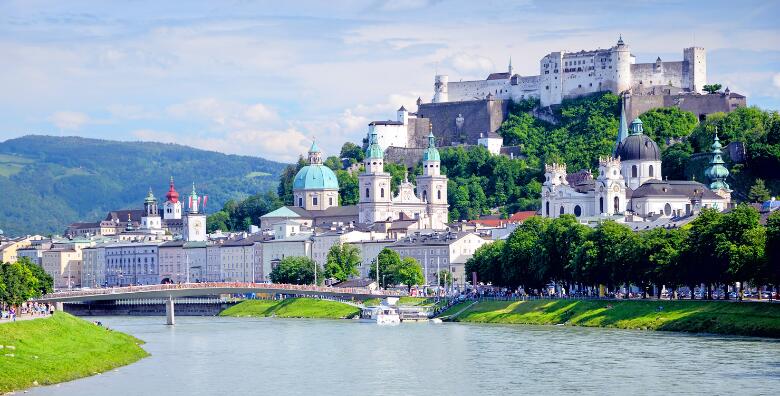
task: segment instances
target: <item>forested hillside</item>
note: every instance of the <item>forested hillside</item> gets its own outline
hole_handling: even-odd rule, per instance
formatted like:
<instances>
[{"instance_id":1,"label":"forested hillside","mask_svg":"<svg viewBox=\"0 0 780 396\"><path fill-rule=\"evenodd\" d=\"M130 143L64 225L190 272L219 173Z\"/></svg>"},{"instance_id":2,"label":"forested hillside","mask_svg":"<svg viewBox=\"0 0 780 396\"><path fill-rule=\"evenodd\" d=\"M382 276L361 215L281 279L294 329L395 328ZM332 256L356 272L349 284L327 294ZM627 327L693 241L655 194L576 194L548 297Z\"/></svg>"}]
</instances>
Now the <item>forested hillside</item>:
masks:
<instances>
[{"instance_id":1,"label":"forested hillside","mask_svg":"<svg viewBox=\"0 0 780 396\"><path fill-rule=\"evenodd\" d=\"M216 210L231 198L240 200L254 194L275 188L283 164L255 157L222 154L179 145L145 142L121 142L73 137L27 136L0 143L0 228L8 235L35 233L61 233L69 223L80 220L94 221L102 218L108 210L141 207L150 186L161 202L167 189L170 176L174 176L178 192L183 195L190 191L192 182L196 183L198 192L209 195L208 207Z\"/></svg>"},{"instance_id":2,"label":"forested hillside","mask_svg":"<svg viewBox=\"0 0 780 396\"><path fill-rule=\"evenodd\" d=\"M505 145L519 145L524 156L515 159L492 155L482 146L440 148L443 172L449 177L448 194L451 220L464 220L495 212L508 216L517 210L538 210L545 163L566 163L570 173L583 169L591 170L597 178L598 157L612 155L619 124L620 108L619 97L609 92L565 101L552 110L556 123L551 123L535 118L530 111L539 105L537 101L529 100L511 104L509 116L500 129ZM780 117L777 112L751 107L737 109L729 114L715 113L700 123L694 114L674 108L655 109L641 115L645 133L657 142L662 149L663 175L673 180L696 180L709 183L703 173L711 157L709 153L716 128L724 146L733 141L744 142L746 162L737 164L725 158L731 174L727 181L734 190L733 196L736 201L758 202L780 193ZM282 171L276 194L258 195L244 202L230 202L210 223L210 229L242 229L253 221L256 225L261 215L283 204L292 204L292 181L298 170L306 164L302 157L297 163L289 165ZM357 204L357 175L341 169L340 158L351 158L353 162L361 162L363 153L357 145L347 142L338 156L331 156L324 163L336 172L340 187L341 205ZM387 163L384 169L392 175L392 188L395 193L406 171L402 165ZM408 176L412 182L423 171L419 163Z\"/></svg>"}]
</instances>

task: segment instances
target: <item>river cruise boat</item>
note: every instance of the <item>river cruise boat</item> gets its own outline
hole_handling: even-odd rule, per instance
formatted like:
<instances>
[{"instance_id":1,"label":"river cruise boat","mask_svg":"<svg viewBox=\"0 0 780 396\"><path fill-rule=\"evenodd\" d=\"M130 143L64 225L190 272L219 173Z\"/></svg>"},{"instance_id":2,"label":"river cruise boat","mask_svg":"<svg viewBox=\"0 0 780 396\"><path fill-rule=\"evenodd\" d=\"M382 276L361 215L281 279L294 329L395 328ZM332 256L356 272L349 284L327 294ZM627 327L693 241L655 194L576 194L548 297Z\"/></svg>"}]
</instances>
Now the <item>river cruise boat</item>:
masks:
<instances>
[{"instance_id":1,"label":"river cruise boat","mask_svg":"<svg viewBox=\"0 0 780 396\"><path fill-rule=\"evenodd\" d=\"M396 308L384 305L371 307L364 308L361 312L361 320L373 322L379 325L397 325L401 322L399 313Z\"/></svg>"}]
</instances>

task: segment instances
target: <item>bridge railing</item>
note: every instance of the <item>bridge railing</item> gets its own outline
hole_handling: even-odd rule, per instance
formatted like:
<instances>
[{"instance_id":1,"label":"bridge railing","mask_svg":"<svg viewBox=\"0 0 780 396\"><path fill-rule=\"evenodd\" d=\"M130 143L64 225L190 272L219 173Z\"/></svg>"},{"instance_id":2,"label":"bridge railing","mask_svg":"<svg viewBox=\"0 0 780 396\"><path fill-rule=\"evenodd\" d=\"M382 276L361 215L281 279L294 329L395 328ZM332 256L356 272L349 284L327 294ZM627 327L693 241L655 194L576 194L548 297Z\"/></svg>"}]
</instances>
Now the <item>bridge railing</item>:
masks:
<instances>
[{"instance_id":1,"label":"bridge railing","mask_svg":"<svg viewBox=\"0 0 780 396\"><path fill-rule=\"evenodd\" d=\"M281 293L296 292L303 292L346 294L372 296L398 296L402 295L399 291L389 290L371 290L367 288L340 288L327 286L287 284L240 282L203 282L201 283L167 284L131 286L104 288L97 288L85 290L76 290L57 292L42 296L42 299L65 298L88 296L97 296L126 293L172 291L176 290L211 289L258 289L272 291L277 291Z\"/></svg>"}]
</instances>

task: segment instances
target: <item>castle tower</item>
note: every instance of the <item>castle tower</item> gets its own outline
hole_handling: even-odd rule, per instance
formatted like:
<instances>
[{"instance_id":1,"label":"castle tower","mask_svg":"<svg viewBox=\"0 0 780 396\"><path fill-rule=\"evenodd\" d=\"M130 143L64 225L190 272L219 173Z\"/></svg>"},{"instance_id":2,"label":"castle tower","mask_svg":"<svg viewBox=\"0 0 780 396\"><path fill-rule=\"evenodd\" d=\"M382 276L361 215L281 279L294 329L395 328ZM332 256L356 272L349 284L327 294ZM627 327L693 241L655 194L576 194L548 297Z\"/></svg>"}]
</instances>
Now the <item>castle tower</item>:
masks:
<instances>
[{"instance_id":1,"label":"castle tower","mask_svg":"<svg viewBox=\"0 0 780 396\"><path fill-rule=\"evenodd\" d=\"M144 216L142 217L141 226L144 229L152 231L162 231L162 226L161 219L158 212L158 207L157 200L154 196L151 187L150 188L144 202Z\"/></svg>"},{"instance_id":2,"label":"castle tower","mask_svg":"<svg viewBox=\"0 0 780 396\"><path fill-rule=\"evenodd\" d=\"M448 75L436 75L435 78L434 92L434 96L432 102L437 103L444 102L448 102Z\"/></svg>"},{"instance_id":3,"label":"castle tower","mask_svg":"<svg viewBox=\"0 0 780 396\"><path fill-rule=\"evenodd\" d=\"M704 85L707 84L706 68L707 68L705 48L700 47L690 47L684 49L683 54L683 88L687 88L693 92L702 93ZM685 67L687 64L687 74L685 71Z\"/></svg>"},{"instance_id":4,"label":"castle tower","mask_svg":"<svg viewBox=\"0 0 780 396\"><path fill-rule=\"evenodd\" d=\"M420 199L427 203L427 210L430 221L429 228L438 230L447 228L448 214L447 187L447 177L441 174L440 163L441 165L440 154L435 145L435 138L431 130L428 136L428 148L424 151L423 158L423 174L417 178L417 189Z\"/></svg>"},{"instance_id":5,"label":"castle tower","mask_svg":"<svg viewBox=\"0 0 780 396\"><path fill-rule=\"evenodd\" d=\"M542 194L542 215L545 217L558 217L560 212L560 203L556 202L555 194L558 187L569 184L566 178L567 173L566 164L560 164L554 163L545 165L545 182L543 183Z\"/></svg>"},{"instance_id":6,"label":"castle tower","mask_svg":"<svg viewBox=\"0 0 780 396\"><path fill-rule=\"evenodd\" d=\"M365 171L358 175L359 195L360 196L358 205L359 215L359 223L364 224L368 224L380 221L385 221L392 216L391 205L392 207L391 175L383 170L383 165L384 159L382 150L377 141L377 132L371 131L369 138L369 145L366 151L364 162Z\"/></svg>"},{"instance_id":7,"label":"castle tower","mask_svg":"<svg viewBox=\"0 0 780 396\"><path fill-rule=\"evenodd\" d=\"M200 200L201 199L196 192L194 182L189 197L189 210L183 218L183 237L185 241L207 241L206 224L206 215L199 212Z\"/></svg>"},{"instance_id":8,"label":"castle tower","mask_svg":"<svg viewBox=\"0 0 780 396\"><path fill-rule=\"evenodd\" d=\"M163 213L163 218L167 220L178 220L182 218L182 204L179 200L179 193L175 189L173 176L171 176L170 181L169 190L166 194L166 200L164 204Z\"/></svg>"},{"instance_id":9,"label":"castle tower","mask_svg":"<svg viewBox=\"0 0 780 396\"><path fill-rule=\"evenodd\" d=\"M709 163L710 165L705 171L706 176L712 181L709 186L712 191L727 200L727 204L730 203L731 195L730 195L732 191L726 181L726 179L729 175L729 171L725 166L722 157L721 145L716 132L712 146L711 145L712 151L711 152L713 157Z\"/></svg>"},{"instance_id":10,"label":"castle tower","mask_svg":"<svg viewBox=\"0 0 780 396\"><path fill-rule=\"evenodd\" d=\"M621 172L621 162L619 158L609 157L604 157L599 159L599 175L596 180L595 205L595 215L612 215L624 212L627 204L626 193L626 184Z\"/></svg>"},{"instance_id":11,"label":"castle tower","mask_svg":"<svg viewBox=\"0 0 780 396\"><path fill-rule=\"evenodd\" d=\"M614 84L612 92L616 93L620 93L630 89L632 77L631 74L631 55L629 46L624 43L621 35L616 45L611 48L610 52L614 67L612 77Z\"/></svg>"},{"instance_id":12,"label":"castle tower","mask_svg":"<svg viewBox=\"0 0 780 396\"><path fill-rule=\"evenodd\" d=\"M337 178L335 174L330 168L323 164L322 153L316 144L317 143L313 141L308 153L309 164L300 169L294 178L293 183L293 189L294 205L309 210L314 211L325 210L331 207L338 206L338 195L339 187Z\"/></svg>"},{"instance_id":13,"label":"castle tower","mask_svg":"<svg viewBox=\"0 0 780 396\"><path fill-rule=\"evenodd\" d=\"M408 110L402 105L397 111L397 121L402 123L406 126L408 124L409 114Z\"/></svg>"}]
</instances>

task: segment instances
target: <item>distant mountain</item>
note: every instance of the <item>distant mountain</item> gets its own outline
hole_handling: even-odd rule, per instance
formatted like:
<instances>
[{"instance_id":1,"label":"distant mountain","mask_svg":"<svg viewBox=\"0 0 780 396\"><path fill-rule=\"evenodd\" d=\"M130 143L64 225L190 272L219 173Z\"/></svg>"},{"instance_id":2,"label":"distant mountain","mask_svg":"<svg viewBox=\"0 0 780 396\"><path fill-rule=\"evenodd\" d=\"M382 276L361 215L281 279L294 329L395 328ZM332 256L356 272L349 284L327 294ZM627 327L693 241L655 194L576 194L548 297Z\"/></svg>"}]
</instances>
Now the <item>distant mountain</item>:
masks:
<instances>
[{"instance_id":1,"label":"distant mountain","mask_svg":"<svg viewBox=\"0 0 780 396\"><path fill-rule=\"evenodd\" d=\"M207 211L218 211L229 198L239 199L276 187L283 164L256 157L231 155L197 149L181 145L146 142L123 142L73 137L57 137L32 135L0 142L0 228L8 235L40 233L60 233L73 221L95 221L102 218L109 209L140 208L150 186L160 202L164 201L170 176L174 176L177 191L183 196L191 191L193 181L199 194L209 195Z\"/></svg>"}]
</instances>

